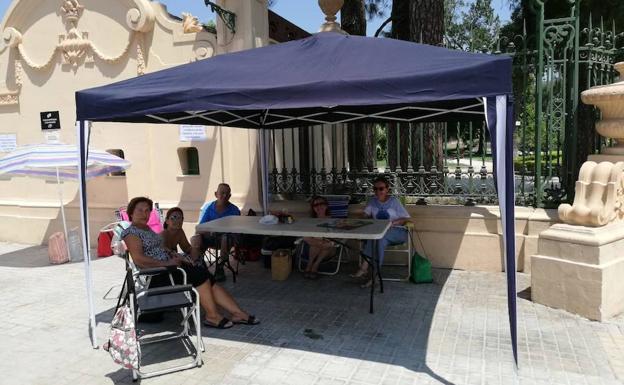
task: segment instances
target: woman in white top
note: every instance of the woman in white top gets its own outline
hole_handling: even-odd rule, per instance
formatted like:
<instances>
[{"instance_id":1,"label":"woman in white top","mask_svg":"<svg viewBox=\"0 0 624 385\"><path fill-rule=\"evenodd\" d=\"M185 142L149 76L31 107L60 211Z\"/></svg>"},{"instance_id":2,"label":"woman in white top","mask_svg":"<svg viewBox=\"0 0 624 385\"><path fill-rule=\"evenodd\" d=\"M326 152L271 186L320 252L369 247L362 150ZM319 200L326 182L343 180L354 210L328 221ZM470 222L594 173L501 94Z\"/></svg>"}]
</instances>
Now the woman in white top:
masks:
<instances>
[{"instance_id":1,"label":"woman in white top","mask_svg":"<svg viewBox=\"0 0 624 385\"><path fill-rule=\"evenodd\" d=\"M388 245L399 244L404 243L408 241L408 236L407 229L403 227L397 227L403 225L409 221L410 217L408 212L397 198L390 195L389 184L388 180L383 177L378 177L373 182L374 197L370 199L364 211L367 217L377 219L387 219L392 221L392 226L384 236L383 238L377 241L377 256L380 267L383 263L385 250ZM368 262L363 262L357 272L351 276L358 278L366 276L368 268ZM370 258L373 251L373 241L366 241L362 253ZM364 286L368 286L373 283L368 281Z\"/></svg>"}]
</instances>

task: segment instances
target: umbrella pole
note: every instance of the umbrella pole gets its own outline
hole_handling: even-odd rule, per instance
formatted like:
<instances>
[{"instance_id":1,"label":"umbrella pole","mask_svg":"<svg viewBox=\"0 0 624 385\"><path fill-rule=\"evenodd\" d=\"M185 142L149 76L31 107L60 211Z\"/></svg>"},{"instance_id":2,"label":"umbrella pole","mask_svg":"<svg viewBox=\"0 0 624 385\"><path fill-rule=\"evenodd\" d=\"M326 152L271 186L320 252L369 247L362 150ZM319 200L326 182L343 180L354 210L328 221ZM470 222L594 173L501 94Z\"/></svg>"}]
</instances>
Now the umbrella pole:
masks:
<instances>
[{"instance_id":1,"label":"umbrella pole","mask_svg":"<svg viewBox=\"0 0 624 385\"><path fill-rule=\"evenodd\" d=\"M60 168L56 167L56 172L58 191L59 192L60 206L62 218L64 232L67 251L69 260L71 261L71 255L70 251L68 234L63 200L62 187L60 181L60 176L59 169Z\"/></svg>"}]
</instances>

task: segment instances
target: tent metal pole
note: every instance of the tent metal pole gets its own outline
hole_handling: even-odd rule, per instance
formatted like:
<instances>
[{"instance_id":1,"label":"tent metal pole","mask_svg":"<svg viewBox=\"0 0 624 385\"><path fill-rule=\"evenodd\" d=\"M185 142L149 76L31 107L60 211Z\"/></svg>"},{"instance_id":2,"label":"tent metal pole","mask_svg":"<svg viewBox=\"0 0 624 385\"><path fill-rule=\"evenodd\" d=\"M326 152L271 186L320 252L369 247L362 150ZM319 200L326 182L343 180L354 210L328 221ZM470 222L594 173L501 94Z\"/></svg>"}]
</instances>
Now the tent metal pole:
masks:
<instances>
[{"instance_id":1,"label":"tent metal pole","mask_svg":"<svg viewBox=\"0 0 624 385\"><path fill-rule=\"evenodd\" d=\"M66 219L64 208L62 189L60 178L59 168L56 166L56 171L57 183L59 195L60 203L60 207L62 218L66 247L67 251L69 260L71 261L71 254L69 245L69 241L67 228Z\"/></svg>"},{"instance_id":2,"label":"tent metal pole","mask_svg":"<svg viewBox=\"0 0 624 385\"><path fill-rule=\"evenodd\" d=\"M79 158L79 190L82 232L82 243L84 259L84 264L89 317L89 334L93 348L97 350L98 346L96 332L96 325L93 298L93 289L91 263L89 251L89 231L86 178L86 170L88 158L88 147L89 143L88 139L89 121L78 121L76 124L78 141L77 145Z\"/></svg>"},{"instance_id":3,"label":"tent metal pole","mask_svg":"<svg viewBox=\"0 0 624 385\"><path fill-rule=\"evenodd\" d=\"M261 173L261 178L262 200L262 207L264 215L268 214L269 205L268 192L268 171L266 141L266 135L265 130L261 129L260 132L260 151Z\"/></svg>"},{"instance_id":4,"label":"tent metal pole","mask_svg":"<svg viewBox=\"0 0 624 385\"><path fill-rule=\"evenodd\" d=\"M266 215L269 213L269 182L268 171L269 169L267 151L267 146L266 133L264 128L266 119L269 111L264 110L261 117L259 139L260 152L261 172L262 205L263 214Z\"/></svg>"}]
</instances>

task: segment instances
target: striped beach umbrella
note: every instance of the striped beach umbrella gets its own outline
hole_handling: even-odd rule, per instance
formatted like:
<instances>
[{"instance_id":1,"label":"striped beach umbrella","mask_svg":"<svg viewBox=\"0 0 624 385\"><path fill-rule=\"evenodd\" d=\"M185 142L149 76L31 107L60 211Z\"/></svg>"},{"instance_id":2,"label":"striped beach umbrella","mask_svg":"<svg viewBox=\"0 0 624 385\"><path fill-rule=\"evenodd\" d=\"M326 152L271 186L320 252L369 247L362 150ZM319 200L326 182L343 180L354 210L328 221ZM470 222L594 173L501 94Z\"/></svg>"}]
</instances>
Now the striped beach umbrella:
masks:
<instances>
[{"instance_id":1,"label":"striped beach umbrella","mask_svg":"<svg viewBox=\"0 0 624 385\"><path fill-rule=\"evenodd\" d=\"M41 144L27 145L17 148L0 159L0 175L5 174L19 176L27 176L57 180L63 226L66 240L68 235L60 180L79 180L79 155L76 145L49 143L51 144ZM124 159L104 151L94 149L90 149L88 157L87 174L88 179L107 174L123 171L130 167L130 163Z\"/></svg>"},{"instance_id":2,"label":"striped beach umbrella","mask_svg":"<svg viewBox=\"0 0 624 385\"><path fill-rule=\"evenodd\" d=\"M21 176L31 176L45 178L57 178L61 180L78 180L79 155L75 145L63 144L36 144L19 147L0 159L0 174L7 174ZM131 164L126 160L101 150L90 149L87 170L87 179L116 172L125 171Z\"/></svg>"}]
</instances>

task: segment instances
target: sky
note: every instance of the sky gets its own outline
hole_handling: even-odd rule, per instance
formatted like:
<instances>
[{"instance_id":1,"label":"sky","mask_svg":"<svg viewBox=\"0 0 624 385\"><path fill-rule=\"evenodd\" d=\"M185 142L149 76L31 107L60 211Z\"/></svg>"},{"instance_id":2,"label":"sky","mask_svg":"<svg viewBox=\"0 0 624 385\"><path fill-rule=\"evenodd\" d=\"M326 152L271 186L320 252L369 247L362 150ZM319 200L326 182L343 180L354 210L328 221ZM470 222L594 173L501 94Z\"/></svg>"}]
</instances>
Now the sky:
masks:
<instances>
[{"instance_id":1,"label":"sky","mask_svg":"<svg viewBox=\"0 0 624 385\"><path fill-rule=\"evenodd\" d=\"M317 31L324 20L324 16L320 10L317 0L276 0L272 10L283 17L307 31L312 33ZM214 15L210 12L209 7L206 7L203 0L161 0L162 3L166 5L170 13L179 15L183 12L189 12L198 17L203 22L214 19ZM499 15L502 23L510 19L510 14L508 0L492 0L493 8ZM382 17L367 23L367 35L373 35L380 24L384 21ZM0 12L3 16L12 0L0 0ZM43 1L58 1L60 6L60 0L40 0Z\"/></svg>"}]
</instances>

